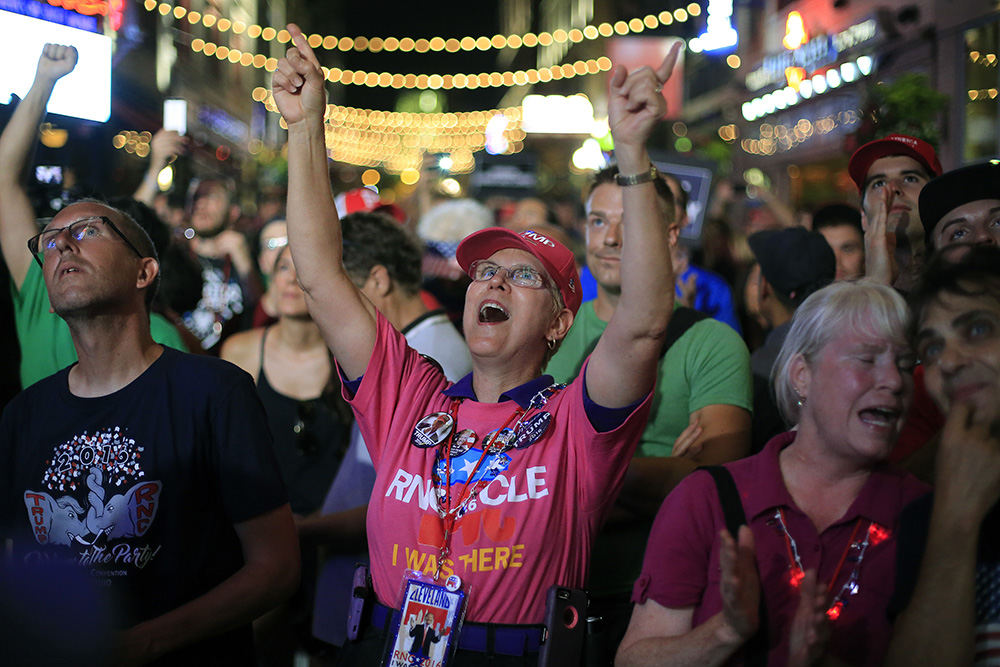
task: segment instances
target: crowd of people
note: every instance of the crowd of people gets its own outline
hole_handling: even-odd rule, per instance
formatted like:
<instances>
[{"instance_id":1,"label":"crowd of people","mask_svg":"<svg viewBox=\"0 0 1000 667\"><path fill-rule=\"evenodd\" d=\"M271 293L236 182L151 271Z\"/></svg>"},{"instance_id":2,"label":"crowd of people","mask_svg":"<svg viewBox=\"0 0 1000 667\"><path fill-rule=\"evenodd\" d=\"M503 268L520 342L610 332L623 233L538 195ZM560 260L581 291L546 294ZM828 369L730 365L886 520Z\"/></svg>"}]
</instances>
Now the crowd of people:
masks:
<instances>
[{"instance_id":1,"label":"crowd of people","mask_svg":"<svg viewBox=\"0 0 1000 667\"><path fill-rule=\"evenodd\" d=\"M239 209L235 181L213 173L191 182L183 208L156 188L156 173L186 148L183 136L159 130L139 189L115 200L87 196L51 212L32 198L23 180L53 86L77 65L75 48L46 44L32 86L0 133L0 246L12 293L23 391L6 404L0 424L1 628L10 664L90 664L379 665L933 665L1000 664L991 639L1000 626L1000 543L991 529L1000 516L1000 160L945 171L930 143L895 133L864 144L848 160L861 208L837 201L801 217L767 194L769 211L746 223L713 211L702 249L685 244L689 204L682 180L655 167L646 148L666 109L661 91L675 67L676 47L657 68L613 69L607 91L615 164L595 173L578 213L534 198L520 202L422 201L416 215L364 188L333 196L325 139L326 95L322 68L299 28L289 24L292 44L273 76L273 98L288 128L287 200L248 222ZM55 638L43 615L75 630Z\"/></svg>"}]
</instances>

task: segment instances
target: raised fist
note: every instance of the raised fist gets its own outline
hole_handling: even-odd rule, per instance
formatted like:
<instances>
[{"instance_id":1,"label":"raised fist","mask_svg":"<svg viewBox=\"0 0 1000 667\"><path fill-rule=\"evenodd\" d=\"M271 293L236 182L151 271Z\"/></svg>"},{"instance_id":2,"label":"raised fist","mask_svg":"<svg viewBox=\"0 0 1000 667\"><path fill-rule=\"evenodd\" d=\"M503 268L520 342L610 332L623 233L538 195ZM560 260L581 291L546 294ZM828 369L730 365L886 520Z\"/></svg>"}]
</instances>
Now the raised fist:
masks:
<instances>
[{"instance_id":1,"label":"raised fist","mask_svg":"<svg viewBox=\"0 0 1000 667\"><path fill-rule=\"evenodd\" d=\"M78 59L78 51L74 46L70 46L48 43L44 46L38 62L35 80L47 79L54 82L72 71L76 66Z\"/></svg>"}]
</instances>

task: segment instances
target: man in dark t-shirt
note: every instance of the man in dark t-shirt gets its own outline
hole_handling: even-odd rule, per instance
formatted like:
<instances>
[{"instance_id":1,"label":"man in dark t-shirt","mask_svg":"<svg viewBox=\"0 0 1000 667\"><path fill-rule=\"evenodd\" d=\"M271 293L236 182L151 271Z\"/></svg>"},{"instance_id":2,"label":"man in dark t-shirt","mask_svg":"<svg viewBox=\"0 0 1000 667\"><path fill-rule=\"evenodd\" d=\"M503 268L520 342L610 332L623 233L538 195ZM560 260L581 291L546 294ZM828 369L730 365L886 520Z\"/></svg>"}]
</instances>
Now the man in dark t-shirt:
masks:
<instances>
[{"instance_id":1,"label":"man in dark t-shirt","mask_svg":"<svg viewBox=\"0 0 1000 667\"><path fill-rule=\"evenodd\" d=\"M153 342L147 311L160 269L154 247L145 232L126 213L101 203L86 200L63 208L27 246L41 268L53 310L68 323L79 362L33 385L9 403L0 419L0 535L13 566L28 577L47 578L52 563L76 563L93 578L117 612L116 654L103 661L134 665L159 660L171 664L252 664L251 621L290 594L298 581L298 542L285 493L276 471L266 420L249 376L225 362L182 354ZM67 47L55 47L54 57L70 57Z\"/></svg>"}]
</instances>

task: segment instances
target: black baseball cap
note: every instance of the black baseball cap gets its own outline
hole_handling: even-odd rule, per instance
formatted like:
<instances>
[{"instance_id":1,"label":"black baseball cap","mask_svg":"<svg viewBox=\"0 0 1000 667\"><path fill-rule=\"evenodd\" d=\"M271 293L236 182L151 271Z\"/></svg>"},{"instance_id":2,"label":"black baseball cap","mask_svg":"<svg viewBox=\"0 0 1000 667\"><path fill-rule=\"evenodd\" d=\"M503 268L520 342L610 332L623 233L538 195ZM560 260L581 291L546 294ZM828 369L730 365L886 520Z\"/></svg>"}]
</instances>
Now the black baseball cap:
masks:
<instances>
[{"instance_id":1,"label":"black baseball cap","mask_svg":"<svg viewBox=\"0 0 1000 667\"><path fill-rule=\"evenodd\" d=\"M988 162L962 167L945 173L927 183L921 191L918 202L920 215L927 239L932 240L934 228L950 212L958 207L971 202L986 199L1000 199L1000 160L992 160Z\"/></svg>"},{"instance_id":2,"label":"black baseball cap","mask_svg":"<svg viewBox=\"0 0 1000 667\"><path fill-rule=\"evenodd\" d=\"M833 281L836 270L836 260L833 250L821 234L801 227L794 227L785 229L760 231L750 236L747 240L761 268L763 276L773 288L796 304L801 303L808 295Z\"/></svg>"}]
</instances>

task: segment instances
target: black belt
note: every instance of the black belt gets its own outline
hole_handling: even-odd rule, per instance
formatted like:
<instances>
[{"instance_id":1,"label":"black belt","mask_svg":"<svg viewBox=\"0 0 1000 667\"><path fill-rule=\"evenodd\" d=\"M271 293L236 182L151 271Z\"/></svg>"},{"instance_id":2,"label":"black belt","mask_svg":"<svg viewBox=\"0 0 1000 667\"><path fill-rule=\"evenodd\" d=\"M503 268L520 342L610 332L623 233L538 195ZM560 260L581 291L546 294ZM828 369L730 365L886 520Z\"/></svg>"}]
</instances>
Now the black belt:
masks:
<instances>
[{"instance_id":1,"label":"black belt","mask_svg":"<svg viewBox=\"0 0 1000 667\"><path fill-rule=\"evenodd\" d=\"M544 625L522 625L488 624L465 622L462 626L458 641L458 649L483 653L513 656L520 656L539 652L543 639L545 629ZM400 611L376 602L371 617L371 625L388 632L389 626L399 624Z\"/></svg>"}]
</instances>

